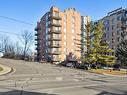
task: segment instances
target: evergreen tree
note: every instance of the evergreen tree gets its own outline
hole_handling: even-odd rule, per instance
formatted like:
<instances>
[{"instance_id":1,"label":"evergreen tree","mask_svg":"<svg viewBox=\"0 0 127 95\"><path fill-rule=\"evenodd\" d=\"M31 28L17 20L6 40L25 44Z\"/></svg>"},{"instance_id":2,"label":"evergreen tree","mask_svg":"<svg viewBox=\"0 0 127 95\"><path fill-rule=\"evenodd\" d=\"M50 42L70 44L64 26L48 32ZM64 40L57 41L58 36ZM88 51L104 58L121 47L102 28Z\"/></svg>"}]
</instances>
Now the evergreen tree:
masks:
<instances>
[{"instance_id":1,"label":"evergreen tree","mask_svg":"<svg viewBox=\"0 0 127 95\"><path fill-rule=\"evenodd\" d=\"M104 32L103 29L103 23L101 22L97 22L99 23L95 24L92 32L93 33L93 37L90 42L90 45L89 52L87 52L85 59L84 57L84 62L95 64L100 63L106 64L110 65L115 63L115 56L110 55L115 52L111 49L109 47L107 43L102 41L102 37ZM108 55L105 54L109 53L108 54Z\"/></svg>"},{"instance_id":2,"label":"evergreen tree","mask_svg":"<svg viewBox=\"0 0 127 95\"><path fill-rule=\"evenodd\" d=\"M119 63L123 66L127 66L127 40L124 39L124 33L122 31L121 36L121 41L118 45L116 52L116 56Z\"/></svg>"}]
</instances>

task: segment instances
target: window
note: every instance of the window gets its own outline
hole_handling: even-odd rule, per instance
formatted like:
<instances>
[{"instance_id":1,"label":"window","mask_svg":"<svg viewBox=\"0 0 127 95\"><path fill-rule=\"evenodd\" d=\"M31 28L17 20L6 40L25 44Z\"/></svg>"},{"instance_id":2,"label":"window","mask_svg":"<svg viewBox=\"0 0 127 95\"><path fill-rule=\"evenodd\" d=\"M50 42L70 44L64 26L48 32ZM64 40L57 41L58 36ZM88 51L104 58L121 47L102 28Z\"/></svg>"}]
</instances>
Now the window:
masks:
<instances>
[{"instance_id":1,"label":"window","mask_svg":"<svg viewBox=\"0 0 127 95\"><path fill-rule=\"evenodd\" d=\"M105 27L105 30L108 31L109 31L109 27Z\"/></svg>"},{"instance_id":2,"label":"window","mask_svg":"<svg viewBox=\"0 0 127 95\"><path fill-rule=\"evenodd\" d=\"M74 40L74 36L72 36L72 40Z\"/></svg>"},{"instance_id":3,"label":"window","mask_svg":"<svg viewBox=\"0 0 127 95\"><path fill-rule=\"evenodd\" d=\"M113 31L112 34L113 37L115 35Z\"/></svg>"},{"instance_id":4,"label":"window","mask_svg":"<svg viewBox=\"0 0 127 95\"><path fill-rule=\"evenodd\" d=\"M66 46L66 42L64 42L65 47Z\"/></svg>"},{"instance_id":5,"label":"window","mask_svg":"<svg viewBox=\"0 0 127 95\"><path fill-rule=\"evenodd\" d=\"M119 22L117 25L117 28L121 27L120 26Z\"/></svg>"},{"instance_id":6,"label":"window","mask_svg":"<svg viewBox=\"0 0 127 95\"><path fill-rule=\"evenodd\" d=\"M115 22L115 18L112 19L112 24L116 23Z\"/></svg>"},{"instance_id":7,"label":"window","mask_svg":"<svg viewBox=\"0 0 127 95\"><path fill-rule=\"evenodd\" d=\"M113 38L112 41L113 44L115 42Z\"/></svg>"},{"instance_id":8,"label":"window","mask_svg":"<svg viewBox=\"0 0 127 95\"><path fill-rule=\"evenodd\" d=\"M72 43L72 46L74 46L74 43Z\"/></svg>"},{"instance_id":9,"label":"window","mask_svg":"<svg viewBox=\"0 0 127 95\"><path fill-rule=\"evenodd\" d=\"M120 35L120 30L117 30L117 35Z\"/></svg>"},{"instance_id":10,"label":"window","mask_svg":"<svg viewBox=\"0 0 127 95\"><path fill-rule=\"evenodd\" d=\"M75 17L73 15L72 17L71 20L72 18L72 23L76 22L75 21Z\"/></svg>"},{"instance_id":11,"label":"window","mask_svg":"<svg viewBox=\"0 0 127 95\"><path fill-rule=\"evenodd\" d=\"M112 49L114 49L114 45L112 45Z\"/></svg>"},{"instance_id":12,"label":"window","mask_svg":"<svg viewBox=\"0 0 127 95\"><path fill-rule=\"evenodd\" d=\"M112 26L112 30L114 30L115 26L113 24Z\"/></svg>"},{"instance_id":13,"label":"window","mask_svg":"<svg viewBox=\"0 0 127 95\"><path fill-rule=\"evenodd\" d=\"M72 29L72 33L76 32L74 31L76 30Z\"/></svg>"},{"instance_id":14,"label":"window","mask_svg":"<svg viewBox=\"0 0 127 95\"><path fill-rule=\"evenodd\" d=\"M52 30L50 29L52 28L48 28L48 31Z\"/></svg>"},{"instance_id":15,"label":"window","mask_svg":"<svg viewBox=\"0 0 127 95\"><path fill-rule=\"evenodd\" d=\"M64 27L66 27L66 22L64 22Z\"/></svg>"},{"instance_id":16,"label":"window","mask_svg":"<svg viewBox=\"0 0 127 95\"><path fill-rule=\"evenodd\" d=\"M120 41L120 37L118 37L117 39L118 43Z\"/></svg>"},{"instance_id":17,"label":"window","mask_svg":"<svg viewBox=\"0 0 127 95\"><path fill-rule=\"evenodd\" d=\"M125 14L126 18L127 16L127 11Z\"/></svg>"},{"instance_id":18,"label":"window","mask_svg":"<svg viewBox=\"0 0 127 95\"><path fill-rule=\"evenodd\" d=\"M121 16L118 16L117 19L119 21L121 21Z\"/></svg>"},{"instance_id":19,"label":"window","mask_svg":"<svg viewBox=\"0 0 127 95\"><path fill-rule=\"evenodd\" d=\"M114 52L112 52L112 55L114 55Z\"/></svg>"},{"instance_id":20,"label":"window","mask_svg":"<svg viewBox=\"0 0 127 95\"><path fill-rule=\"evenodd\" d=\"M64 39L66 39L66 35L64 35Z\"/></svg>"},{"instance_id":21,"label":"window","mask_svg":"<svg viewBox=\"0 0 127 95\"><path fill-rule=\"evenodd\" d=\"M73 22L72 24L72 28L74 29L75 28L75 24Z\"/></svg>"},{"instance_id":22,"label":"window","mask_svg":"<svg viewBox=\"0 0 127 95\"><path fill-rule=\"evenodd\" d=\"M64 15L64 20L66 23L67 17L67 15Z\"/></svg>"},{"instance_id":23,"label":"window","mask_svg":"<svg viewBox=\"0 0 127 95\"><path fill-rule=\"evenodd\" d=\"M64 28L64 32L66 33L66 28Z\"/></svg>"},{"instance_id":24,"label":"window","mask_svg":"<svg viewBox=\"0 0 127 95\"><path fill-rule=\"evenodd\" d=\"M105 25L109 25L109 20L105 20L104 23Z\"/></svg>"}]
</instances>

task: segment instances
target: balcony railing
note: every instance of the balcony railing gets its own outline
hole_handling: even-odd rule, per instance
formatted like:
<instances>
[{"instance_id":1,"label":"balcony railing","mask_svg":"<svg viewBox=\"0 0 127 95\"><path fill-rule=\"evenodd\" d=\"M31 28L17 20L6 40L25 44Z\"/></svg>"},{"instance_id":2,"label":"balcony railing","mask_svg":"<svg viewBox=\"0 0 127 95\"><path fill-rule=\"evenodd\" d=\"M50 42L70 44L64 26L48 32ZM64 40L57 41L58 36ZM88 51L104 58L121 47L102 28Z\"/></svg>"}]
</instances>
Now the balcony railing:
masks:
<instances>
[{"instance_id":1,"label":"balcony railing","mask_svg":"<svg viewBox=\"0 0 127 95\"><path fill-rule=\"evenodd\" d=\"M35 37L35 41L38 41L42 39L36 38Z\"/></svg>"},{"instance_id":2,"label":"balcony railing","mask_svg":"<svg viewBox=\"0 0 127 95\"><path fill-rule=\"evenodd\" d=\"M56 27L61 27L61 23L55 23L51 22L48 26L49 27L55 26Z\"/></svg>"},{"instance_id":3,"label":"balcony railing","mask_svg":"<svg viewBox=\"0 0 127 95\"><path fill-rule=\"evenodd\" d=\"M62 53L59 51L50 51L47 53L54 55L60 55Z\"/></svg>"},{"instance_id":4,"label":"balcony railing","mask_svg":"<svg viewBox=\"0 0 127 95\"><path fill-rule=\"evenodd\" d=\"M52 30L47 33L49 34L61 34L61 30Z\"/></svg>"},{"instance_id":5,"label":"balcony railing","mask_svg":"<svg viewBox=\"0 0 127 95\"><path fill-rule=\"evenodd\" d=\"M53 58L52 61L57 62L62 60L59 58Z\"/></svg>"},{"instance_id":6,"label":"balcony railing","mask_svg":"<svg viewBox=\"0 0 127 95\"><path fill-rule=\"evenodd\" d=\"M35 27L35 31L37 31L41 29L39 27Z\"/></svg>"},{"instance_id":7,"label":"balcony railing","mask_svg":"<svg viewBox=\"0 0 127 95\"><path fill-rule=\"evenodd\" d=\"M59 37L53 37L47 39L50 41L61 41L61 37L57 36Z\"/></svg>"},{"instance_id":8,"label":"balcony railing","mask_svg":"<svg viewBox=\"0 0 127 95\"><path fill-rule=\"evenodd\" d=\"M59 20L63 19L58 15L52 15L48 17L50 18L48 19L54 19Z\"/></svg>"},{"instance_id":9,"label":"balcony railing","mask_svg":"<svg viewBox=\"0 0 127 95\"><path fill-rule=\"evenodd\" d=\"M59 44L49 44L48 47L53 48L60 48L62 46Z\"/></svg>"}]
</instances>

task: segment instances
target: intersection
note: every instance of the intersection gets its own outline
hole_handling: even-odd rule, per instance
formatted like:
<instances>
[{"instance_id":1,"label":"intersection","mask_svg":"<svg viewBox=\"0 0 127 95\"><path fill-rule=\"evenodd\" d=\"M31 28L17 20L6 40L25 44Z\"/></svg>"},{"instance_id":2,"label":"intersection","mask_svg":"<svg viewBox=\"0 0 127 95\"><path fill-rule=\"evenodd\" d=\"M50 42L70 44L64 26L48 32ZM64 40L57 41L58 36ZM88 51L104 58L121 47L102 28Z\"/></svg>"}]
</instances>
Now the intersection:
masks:
<instances>
[{"instance_id":1,"label":"intersection","mask_svg":"<svg viewBox=\"0 0 127 95\"><path fill-rule=\"evenodd\" d=\"M18 60L4 59L0 59L0 64L2 64L13 68L15 70L14 71L8 74L1 76L0 77L0 95L126 95L127 93L126 89L127 87L127 82L126 84L127 78L127 77L117 77L102 75L91 73L88 72L83 70L60 67L56 65L48 64L45 63L43 64L35 62L27 62Z\"/></svg>"}]
</instances>

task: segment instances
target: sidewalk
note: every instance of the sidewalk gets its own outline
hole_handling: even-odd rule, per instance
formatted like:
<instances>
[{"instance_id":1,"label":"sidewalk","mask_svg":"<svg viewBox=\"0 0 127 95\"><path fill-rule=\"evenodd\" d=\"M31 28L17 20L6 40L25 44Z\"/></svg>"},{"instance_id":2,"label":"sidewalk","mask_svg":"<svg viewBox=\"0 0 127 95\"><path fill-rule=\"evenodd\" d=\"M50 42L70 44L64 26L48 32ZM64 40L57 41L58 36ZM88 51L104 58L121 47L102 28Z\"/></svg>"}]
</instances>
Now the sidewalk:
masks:
<instances>
[{"instance_id":1,"label":"sidewalk","mask_svg":"<svg viewBox=\"0 0 127 95\"><path fill-rule=\"evenodd\" d=\"M8 73L11 72L12 68L4 65L0 64L0 67L4 68L2 69L4 70L0 71L0 75L3 75Z\"/></svg>"}]
</instances>

